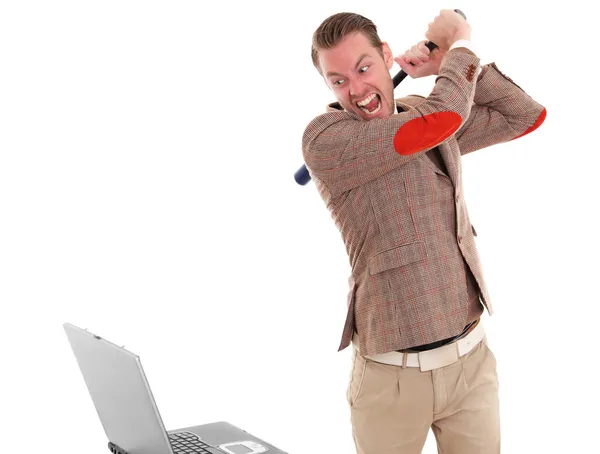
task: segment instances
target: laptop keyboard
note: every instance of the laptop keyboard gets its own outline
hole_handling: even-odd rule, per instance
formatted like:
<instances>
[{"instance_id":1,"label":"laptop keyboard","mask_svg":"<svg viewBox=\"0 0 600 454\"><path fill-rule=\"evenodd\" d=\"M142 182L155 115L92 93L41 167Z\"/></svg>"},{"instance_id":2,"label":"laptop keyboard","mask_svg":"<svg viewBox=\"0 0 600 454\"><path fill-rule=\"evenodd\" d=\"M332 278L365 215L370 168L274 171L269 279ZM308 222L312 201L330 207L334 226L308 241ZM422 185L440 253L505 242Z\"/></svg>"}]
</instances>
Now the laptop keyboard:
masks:
<instances>
[{"instance_id":1,"label":"laptop keyboard","mask_svg":"<svg viewBox=\"0 0 600 454\"><path fill-rule=\"evenodd\" d=\"M178 433L168 434L168 435L174 454L194 454L198 453L203 454L212 454L207 448L212 447L202 441L201 441L197 435L189 432L182 432Z\"/></svg>"}]
</instances>

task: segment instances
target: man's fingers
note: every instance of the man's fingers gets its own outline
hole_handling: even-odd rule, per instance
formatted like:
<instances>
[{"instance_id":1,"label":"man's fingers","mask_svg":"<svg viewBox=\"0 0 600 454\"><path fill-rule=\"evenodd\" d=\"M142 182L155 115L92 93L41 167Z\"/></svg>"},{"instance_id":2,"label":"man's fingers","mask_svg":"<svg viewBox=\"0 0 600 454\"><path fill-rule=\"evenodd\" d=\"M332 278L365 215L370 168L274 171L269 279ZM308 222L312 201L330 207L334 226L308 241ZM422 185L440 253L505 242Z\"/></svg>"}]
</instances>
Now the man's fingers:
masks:
<instances>
[{"instance_id":1,"label":"man's fingers","mask_svg":"<svg viewBox=\"0 0 600 454\"><path fill-rule=\"evenodd\" d=\"M408 75L413 76L416 74L416 68L423 66L426 63L430 61L430 50L426 47L427 40L423 40L406 50L405 53L394 58L394 59L399 65Z\"/></svg>"},{"instance_id":2,"label":"man's fingers","mask_svg":"<svg viewBox=\"0 0 600 454\"><path fill-rule=\"evenodd\" d=\"M404 55L400 55L396 57L395 56L394 60L403 70L404 68L404 66L408 64L408 63Z\"/></svg>"},{"instance_id":3,"label":"man's fingers","mask_svg":"<svg viewBox=\"0 0 600 454\"><path fill-rule=\"evenodd\" d=\"M426 47L427 42L425 39L417 44L418 49L423 53L426 55L429 55L431 51L430 50L427 46Z\"/></svg>"},{"instance_id":4,"label":"man's fingers","mask_svg":"<svg viewBox=\"0 0 600 454\"><path fill-rule=\"evenodd\" d=\"M429 58L428 54L423 51L419 44L414 46L411 50L413 54L414 55L420 60L424 62L428 62ZM424 48L428 50L426 47Z\"/></svg>"},{"instance_id":5,"label":"man's fingers","mask_svg":"<svg viewBox=\"0 0 600 454\"><path fill-rule=\"evenodd\" d=\"M397 57L394 59L398 64L402 70L408 74L410 77L414 76L416 69L415 67L410 65L409 62L404 55Z\"/></svg>"},{"instance_id":6,"label":"man's fingers","mask_svg":"<svg viewBox=\"0 0 600 454\"><path fill-rule=\"evenodd\" d=\"M421 66L425 62L429 61L429 57L418 49L417 46L413 46L412 48L407 50L405 53L407 60L417 66Z\"/></svg>"},{"instance_id":7,"label":"man's fingers","mask_svg":"<svg viewBox=\"0 0 600 454\"><path fill-rule=\"evenodd\" d=\"M433 41L435 42L436 38L432 33L428 30L425 35L425 36L427 39L427 41ZM437 44L439 44L438 43L434 43Z\"/></svg>"},{"instance_id":8,"label":"man's fingers","mask_svg":"<svg viewBox=\"0 0 600 454\"><path fill-rule=\"evenodd\" d=\"M405 53L406 60L414 65L419 66L422 64L418 56L414 53L412 49L408 49Z\"/></svg>"}]
</instances>

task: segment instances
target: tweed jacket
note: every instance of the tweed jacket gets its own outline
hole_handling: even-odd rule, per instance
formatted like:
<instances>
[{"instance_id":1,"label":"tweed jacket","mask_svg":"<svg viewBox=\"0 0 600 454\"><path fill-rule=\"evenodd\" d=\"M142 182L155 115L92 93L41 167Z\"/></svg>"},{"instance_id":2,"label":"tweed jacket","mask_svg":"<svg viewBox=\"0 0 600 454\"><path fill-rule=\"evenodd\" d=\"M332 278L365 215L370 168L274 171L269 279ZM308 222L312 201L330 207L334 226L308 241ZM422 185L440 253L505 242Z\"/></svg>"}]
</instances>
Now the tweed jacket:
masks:
<instances>
[{"instance_id":1,"label":"tweed jacket","mask_svg":"<svg viewBox=\"0 0 600 454\"><path fill-rule=\"evenodd\" d=\"M461 176L461 156L479 149L518 138L536 129L544 121L546 110L492 64L483 66L479 78L474 77L481 60L466 48L456 48L447 52L441 63L434 88L427 98L412 96L397 100L398 113L385 118L363 121L353 113L334 109L313 119L305 129L302 140L303 157L310 174L344 241L352 270L346 319L339 350L348 347L355 330L358 334L361 354L372 355L430 343L456 335L462 331L467 321L468 303L464 259L479 285L481 300L489 314L493 313L465 202ZM425 154L437 146L448 173L438 168Z\"/></svg>"}]
</instances>

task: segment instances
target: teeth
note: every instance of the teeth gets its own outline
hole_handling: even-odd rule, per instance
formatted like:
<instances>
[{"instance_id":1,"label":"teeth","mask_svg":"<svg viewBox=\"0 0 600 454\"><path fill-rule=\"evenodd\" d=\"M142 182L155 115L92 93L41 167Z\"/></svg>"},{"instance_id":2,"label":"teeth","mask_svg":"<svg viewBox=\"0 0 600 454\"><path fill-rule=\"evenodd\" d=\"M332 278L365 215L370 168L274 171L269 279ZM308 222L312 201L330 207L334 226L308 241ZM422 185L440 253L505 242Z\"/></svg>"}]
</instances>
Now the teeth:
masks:
<instances>
[{"instance_id":1,"label":"teeth","mask_svg":"<svg viewBox=\"0 0 600 454\"><path fill-rule=\"evenodd\" d=\"M381 102L380 99L377 106L373 111L369 111L365 106L371 102L378 95L374 94L372 94L369 96L361 101L356 103L362 111L369 115L373 115L377 113L381 108Z\"/></svg>"},{"instance_id":2,"label":"teeth","mask_svg":"<svg viewBox=\"0 0 600 454\"><path fill-rule=\"evenodd\" d=\"M360 109L364 112L369 115L373 115L377 113L380 109L381 107L381 103L379 102L377 107L376 109L372 111L367 111L369 110L364 107L360 107Z\"/></svg>"},{"instance_id":3,"label":"teeth","mask_svg":"<svg viewBox=\"0 0 600 454\"><path fill-rule=\"evenodd\" d=\"M364 106L366 105L373 100L376 96L376 94L372 94L366 98L362 101L355 103L360 107Z\"/></svg>"}]
</instances>

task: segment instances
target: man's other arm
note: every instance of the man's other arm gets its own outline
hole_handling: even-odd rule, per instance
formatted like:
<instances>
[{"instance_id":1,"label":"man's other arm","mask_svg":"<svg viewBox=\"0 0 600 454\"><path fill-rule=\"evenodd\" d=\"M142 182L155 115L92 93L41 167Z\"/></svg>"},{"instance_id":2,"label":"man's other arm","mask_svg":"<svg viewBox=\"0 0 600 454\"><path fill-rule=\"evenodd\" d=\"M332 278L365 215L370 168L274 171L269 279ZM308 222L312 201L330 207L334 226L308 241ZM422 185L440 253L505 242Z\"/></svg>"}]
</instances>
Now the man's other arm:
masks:
<instances>
[{"instance_id":1,"label":"man's other arm","mask_svg":"<svg viewBox=\"0 0 600 454\"><path fill-rule=\"evenodd\" d=\"M510 141L528 134L538 128L546 118L546 108L534 100L529 95L498 69L494 62L483 67L477 81L474 98L469 118L463 125L456 134L460 149L462 155L499 143Z\"/></svg>"}]
</instances>

